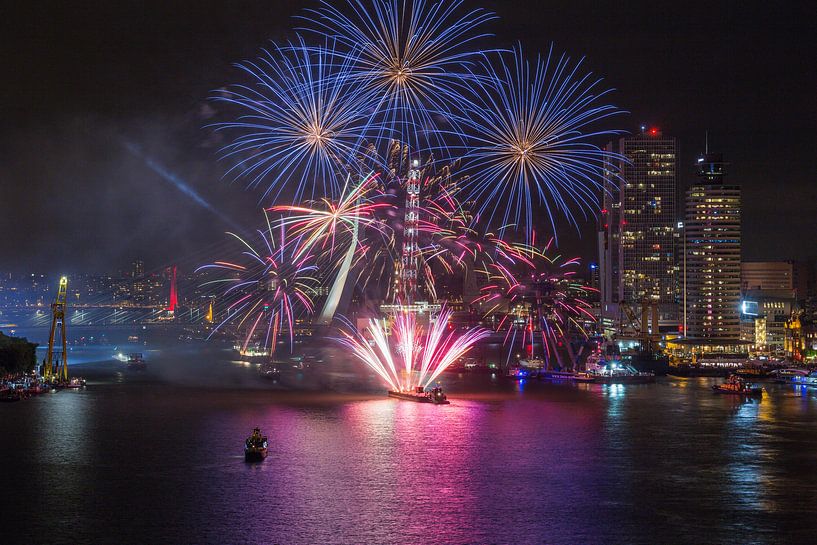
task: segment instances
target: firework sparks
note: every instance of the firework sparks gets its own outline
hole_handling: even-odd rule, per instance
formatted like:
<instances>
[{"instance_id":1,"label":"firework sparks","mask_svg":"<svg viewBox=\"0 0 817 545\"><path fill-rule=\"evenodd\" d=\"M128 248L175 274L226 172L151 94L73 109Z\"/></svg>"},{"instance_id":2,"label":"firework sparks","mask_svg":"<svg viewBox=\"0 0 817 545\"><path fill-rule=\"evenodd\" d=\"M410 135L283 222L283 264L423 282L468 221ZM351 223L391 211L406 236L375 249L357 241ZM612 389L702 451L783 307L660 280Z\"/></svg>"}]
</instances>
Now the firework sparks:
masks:
<instances>
[{"instance_id":1,"label":"firework sparks","mask_svg":"<svg viewBox=\"0 0 817 545\"><path fill-rule=\"evenodd\" d=\"M462 334L449 329L450 310L444 307L436 321L432 323L427 333L417 324L415 314L409 312L398 315L394 321L394 342L389 341L387 320L371 319L366 330L371 342L349 324L341 331L342 337L337 340L352 351L353 355L376 373L394 391L413 391L418 387L426 388L450 366L465 355L475 344L489 335L489 331L482 328L473 328Z\"/></svg>"},{"instance_id":2,"label":"firework sparks","mask_svg":"<svg viewBox=\"0 0 817 545\"><path fill-rule=\"evenodd\" d=\"M545 58L540 57L531 65L517 46L512 52L497 54L494 62L482 62L486 77L473 80L478 86L473 109L461 121L472 139L465 158L474 174L464 183L468 200L479 202L478 211L490 220L499 220L503 226L513 224L524 229L528 236L532 231L534 205L543 206L555 233L555 218L560 213L576 226L574 207L585 214L593 209L602 189L602 173L615 156L592 143L596 138L618 136L618 131L592 129L600 121L623 112L614 106L601 103L609 90L597 90L600 80L580 73L581 61L573 64L568 57L555 55L552 48Z\"/></svg>"},{"instance_id":3,"label":"firework sparks","mask_svg":"<svg viewBox=\"0 0 817 545\"><path fill-rule=\"evenodd\" d=\"M222 151L222 156L237 162L228 172L249 179L248 186L267 184L264 199L271 194L275 202L286 184L294 186L294 199L299 201L304 194L336 197L340 188L333 184L339 172L344 172L352 165L358 164L355 155L361 152L366 132L372 125L366 112L369 107L360 88L350 84L348 75L353 56L345 55L346 62L339 64L335 62L338 57L329 43L324 47L309 47L301 40L295 44L276 47L255 61L249 61L236 65L252 79L251 85L233 85L215 96L214 100L232 105L242 113L236 120L215 125L215 129L237 135Z\"/></svg>"},{"instance_id":4,"label":"firework sparks","mask_svg":"<svg viewBox=\"0 0 817 545\"><path fill-rule=\"evenodd\" d=\"M393 137L398 138L414 149L421 149L421 134L434 139L435 112L452 120L448 114L459 110L464 101L464 90L471 75L465 67L476 54L466 46L486 36L478 29L496 16L479 8L460 15L462 2L458 0L447 2L427 2L423 0L348 0L346 8L341 9L324 1L304 18L310 25L303 29L343 43L353 58L345 61L352 67L349 77L352 82L367 91L374 113L371 119L380 119L396 133Z\"/></svg>"},{"instance_id":5,"label":"firework sparks","mask_svg":"<svg viewBox=\"0 0 817 545\"><path fill-rule=\"evenodd\" d=\"M572 362L570 340L574 332L585 337L589 336L581 322L594 322L595 318L590 311L591 305L584 298L590 289L581 285L572 278L579 263L578 258L562 260L561 256L548 257L547 253L552 243L552 238L542 251L531 247L523 247L517 250L526 255L527 261L516 262L525 270L518 274L502 264L492 263L483 272L489 280L473 304L487 307L486 316L499 314L503 317L495 326L496 331L506 331L505 343L514 344L519 339L523 347L533 345L536 336L540 336L546 364L550 367L555 363L560 367L564 367L563 352L567 352Z\"/></svg>"},{"instance_id":6,"label":"firework sparks","mask_svg":"<svg viewBox=\"0 0 817 545\"><path fill-rule=\"evenodd\" d=\"M322 252L328 250L330 258L334 253L336 241L340 238L357 240L357 237L351 237L352 233L361 228L369 228L388 238L388 230L384 223L376 216L378 212L394 209L394 205L386 201L384 194L377 191L377 175L371 174L363 177L357 185L350 185L351 175L347 178L338 200L334 201L323 197L317 207L286 205L274 206L267 210L287 214L279 222L289 227L293 235L299 236L303 235L300 246L295 253L296 259L314 249Z\"/></svg>"},{"instance_id":7,"label":"firework sparks","mask_svg":"<svg viewBox=\"0 0 817 545\"><path fill-rule=\"evenodd\" d=\"M297 319L303 314L311 314L313 310L312 298L319 283L313 275L317 268L310 263L310 255L293 256L294 244L287 239L284 226L274 230L267 218L267 230L258 230L258 246L233 233L227 233L242 245L239 259L232 261L218 261L198 269L212 272L219 277L202 284L224 288L221 298L224 318L214 329L213 333L230 323L242 337L242 350L246 351L249 346L257 344L273 355L278 337L285 327L292 344Z\"/></svg>"}]
</instances>

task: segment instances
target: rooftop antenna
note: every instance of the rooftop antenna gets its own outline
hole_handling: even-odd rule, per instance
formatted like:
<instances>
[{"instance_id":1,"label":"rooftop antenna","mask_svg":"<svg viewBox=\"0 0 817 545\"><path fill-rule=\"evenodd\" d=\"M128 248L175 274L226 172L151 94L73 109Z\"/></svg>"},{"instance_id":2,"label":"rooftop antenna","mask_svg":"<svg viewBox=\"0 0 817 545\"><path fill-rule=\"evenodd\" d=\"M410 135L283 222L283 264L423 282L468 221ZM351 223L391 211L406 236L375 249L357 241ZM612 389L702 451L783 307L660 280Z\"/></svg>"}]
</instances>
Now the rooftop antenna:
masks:
<instances>
[{"instance_id":1,"label":"rooftop antenna","mask_svg":"<svg viewBox=\"0 0 817 545\"><path fill-rule=\"evenodd\" d=\"M708 144L708 130L706 130L705 133L705 153L707 154L709 153Z\"/></svg>"}]
</instances>

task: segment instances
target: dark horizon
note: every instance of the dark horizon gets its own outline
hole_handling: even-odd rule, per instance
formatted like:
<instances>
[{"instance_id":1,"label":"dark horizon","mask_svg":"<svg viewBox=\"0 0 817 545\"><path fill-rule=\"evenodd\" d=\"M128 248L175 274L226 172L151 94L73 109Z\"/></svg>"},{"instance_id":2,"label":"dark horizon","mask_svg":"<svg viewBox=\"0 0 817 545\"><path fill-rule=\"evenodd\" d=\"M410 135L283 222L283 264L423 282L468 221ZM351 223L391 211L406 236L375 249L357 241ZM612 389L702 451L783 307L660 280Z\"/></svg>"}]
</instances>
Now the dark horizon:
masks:
<instances>
[{"instance_id":1,"label":"dark horizon","mask_svg":"<svg viewBox=\"0 0 817 545\"><path fill-rule=\"evenodd\" d=\"M225 240L222 232L239 224L252 229L259 195L223 177L226 167L215 157L218 143L204 127L213 116L210 91L241 79L231 63L255 56L270 41L291 38L292 17L314 2L284 1L185 6L130 2L80 6L19 4L8 10L4 35L8 84L0 92L8 109L0 137L0 169L3 173L1 271L52 273L112 272L141 257L150 271L177 260L206 263ZM641 124L657 126L680 141L679 195L694 180L695 162L708 131L710 150L721 153L730 165L728 181L743 188L743 258L751 261L817 257L817 249L802 247L801 241L817 238L817 218L812 213L817 192L812 182L817 136L816 72L809 69L817 51L814 13L805 5L790 6L784 11L761 2L708 6L704 11L674 4L635 2L622 8L586 2L528 8L526 2L467 2L494 11L501 17L490 25L500 44L510 47L519 39L527 53L546 52L551 43L575 59L586 55L585 67L615 89L611 101L632 114L617 121L616 127L636 131ZM560 251L595 261L595 220L585 221L581 239L567 226L559 231Z\"/></svg>"}]
</instances>

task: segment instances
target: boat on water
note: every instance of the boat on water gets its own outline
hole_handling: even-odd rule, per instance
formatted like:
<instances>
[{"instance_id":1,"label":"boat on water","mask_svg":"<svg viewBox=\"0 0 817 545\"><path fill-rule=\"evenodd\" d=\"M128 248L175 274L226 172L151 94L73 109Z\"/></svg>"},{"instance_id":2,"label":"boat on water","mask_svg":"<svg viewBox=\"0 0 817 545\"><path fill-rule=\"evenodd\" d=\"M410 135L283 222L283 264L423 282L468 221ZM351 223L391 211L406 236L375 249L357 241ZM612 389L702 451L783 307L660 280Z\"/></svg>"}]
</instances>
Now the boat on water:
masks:
<instances>
[{"instance_id":1,"label":"boat on water","mask_svg":"<svg viewBox=\"0 0 817 545\"><path fill-rule=\"evenodd\" d=\"M538 376L539 370L537 369L532 369L519 365L513 365L508 368L506 376L508 378L519 380L530 378L534 378Z\"/></svg>"},{"instance_id":2,"label":"boat on water","mask_svg":"<svg viewBox=\"0 0 817 545\"><path fill-rule=\"evenodd\" d=\"M128 354L128 358L126 364L126 369L136 371L145 370L147 366L142 353L132 353Z\"/></svg>"},{"instance_id":3,"label":"boat on water","mask_svg":"<svg viewBox=\"0 0 817 545\"><path fill-rule=\"evenodd\" d=\"M792 368L786 368L784 369L777 369L771 372L771 376L775 383L784 383L799 382L809 375L809 371L804 369Z\"/></svg>"},{"instance_id":4,"label":"boat on water","mask_svg":"<svg viewBox=\"0 0 817 545\"><path fill-rule=\"evenodd\" d=\"M749 396L762 396L764 388L755 386L736 375L730 375L725 383L712 386L715 393Z\"/></svg>"},{"instance_id":5,"label":"boat on water","mask_svg":"<svg viewBox=\"0 0 817 545\"><path fill-rule=\"evenodd\" d=\"M265 348L258 345L243 346L235 344L234 349L237 354L237 360L250 363L261 364L267 362L270 358L270 352Z\"/></svg>"},{"instance_id":6,"label":"boat on water","mask_svg":"<svg viewBox=\"0 0 817 545\"><path fill-rule=\"evenodd\" d=\"M792 377L792 383L802 385L817 386L817 371L813 371L804 376L796 376Z\"/></svg>"},{"instance_id":7,"label":"boat on water","mask_svg":"<svg viewBox=\"0 0 817 545\"><path fill-rule=\"evenodd\" d=\"M639 371L629 364L618 361L600 362L591 366L588 366L586 374L588 378L593 380L585 380L588 382L603 384L643 384L656 382L656 375L652 372L643 372Z\"/></svg>"},{"instance_id":8,"label":"boat on water","mask_svg":"<svg viewBox=\"0 0 817 545\"><path fill-rule=\"evenodd\" d=\"M639 350L628 354L622 354L621 360L633 367L636 371L646 373L652 373L655 375L664 376L669 373L669 356L650 350Z\"/></svg>"},{"instance_id":9,"label":"boat on water","mask_svg":"<svg viewBox=\"0 0 817 545\"><path fill-rule=\"evenodd\" d=\"M520 379L535 378L546 369L546 364L543 359L536 357L532 357L525 359L520 359L517 364L509 366L506 374L507 378L515 379L519 380Z\"/></svg>"},{"instance_id":10,"label":"boat on water","mask_svg":"<svg viewBox=\"0 0 817 545\"><path fill-rule=\"evenodd\" d=\"M268 441L267 437L262 435L259 428L255 427L252 434L245 442L244 452L245 454L245 462L261 462L267 457L268 451Z\"/></svg>"},{"instance_id":11,"label":"boat on water","mask_svg":"<svg viewBox=\"0 0 817 545\"><path fill-rule=\"evenodd\" d=\"M741 377L756 378L763 378L768 377L771 373L765 368L761 366L757 365L747 365L738 368L733 373Z\"/></svg>"},{"instance_id":12,"label":"boat on water","mask_svg":"<svg viewBox=\"0 0 817 545\"><path fill-rule=\"evenodd\" d=\"M423 403L444 404L450 404L445 393L439 385L426 392L422 386L417 386L414 391L403 392L401 391L388 391L388 396L399 399Z\"/></svg>"},{"instance_id":13,"label":"boat on water","mask_svg":"<svg viewBox=\"0 0 817 545\"><path fill-rule=\"evenodd\" d=\"M591 383L595 381L594 376L589 373L580 371L556 371L547 370L543 371L540 371L538 377L543 380L558 381L566 381Z\"/></svg>"},{"instance_id":14,"label":"boat on water","mask_svg":"<svg viewBox=\"0 0 817 545\"><path fill-rule=\"evenodd\" d=\"M69 389L78 389L82 388L86 386L86 380L82 378L76 377L72 377L66 382L61 383L61 387Z\"/></svg>"},{"instance_id":15,"label":"boat on water","mask_svg":"<svg viewBox=\"0 0 817 545\"><path fill-rule=\"evenodd\" d=\"M281 373L280 369L276 363L272 362L265 362L260 366L259 370L259 374L262 378L270 380L276 380L280 379Z\"/></svg>"}]
</instances>

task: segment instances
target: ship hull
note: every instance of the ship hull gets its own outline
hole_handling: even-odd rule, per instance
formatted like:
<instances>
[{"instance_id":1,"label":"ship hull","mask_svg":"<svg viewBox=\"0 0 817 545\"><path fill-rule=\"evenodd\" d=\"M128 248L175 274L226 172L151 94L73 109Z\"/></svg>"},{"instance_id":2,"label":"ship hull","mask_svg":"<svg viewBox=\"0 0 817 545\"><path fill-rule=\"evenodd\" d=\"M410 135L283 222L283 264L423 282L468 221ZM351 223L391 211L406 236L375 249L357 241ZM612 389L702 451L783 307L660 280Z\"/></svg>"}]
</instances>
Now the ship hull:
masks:
<instances>
[{"instance_id":1,"label":"ship hull","mask_svg":"<svg viewBox=\"0 0 817 545\"><path fill-rule=\"evenodd\" d=\"M658 376L666 376L669 372L669 359L665 356L658 356L647 353L639 353L633 355L628 361L637 371L645 373L652 373Z\"/></svg>"},{"instance_id":2,"label":"ship hull","mask_svg":"<svg viewBox=\"0 0 817 545\"><path fill-rule=\"evenodd\" d=\"M245 451L245 461L253 463L254 462L261 462L265 460L267 456L267 449L262 449L258 450L251 450Z\"/></svg>"},{"instance_id":3,"label":"ship hull","mask_svg":"<svg viewBox=\"0 0 817 545\"><path fill-rule=\"evenodd\" d=\"M716 385L717 386L713 386L713 390L715 393L731 395L737 395L747 397L759 397L763 395L763 391L762 388L752 388L737 390L722 388Z\"/></svg>"},{"instance_id":4,"label":"ship hull","mask_svg":"<svg viewBox=\"0 0 817 545\"><path fill-rule=\"evenodd\" d=\"M440 404L451 404L447 399L439 401L435 401L424 393L423 394L407 392L388 391L388 396L398 399L421 403Z\"/></svg>"},{"instance_id":5,"label":"ship hull","mask_svg":"<svg viewBox=\"0 0 817 545\"><path fill-rule=\"evenodd\" d=\"M625 375L621 376L594 376L592 382L599 384L643 384L654 383L657 378L653 375L634 375L632 376Z\"/></svg>"},{"instance_id":6,"label":"ship hull","mask_svg":"<svg viewBox=\"0 0 817 545\"><path fill-rule=\"evenodd\" d=\"M594 378L586 374L574 372L554 371L543 371L539 373L539 378L543 380L556 381L590 382L594 382Z\"/></svg>"}]
</instances>

